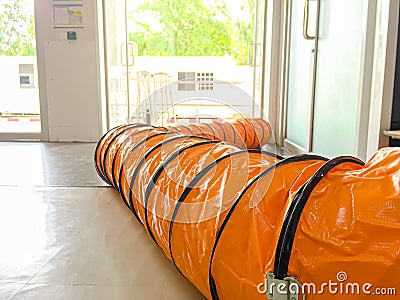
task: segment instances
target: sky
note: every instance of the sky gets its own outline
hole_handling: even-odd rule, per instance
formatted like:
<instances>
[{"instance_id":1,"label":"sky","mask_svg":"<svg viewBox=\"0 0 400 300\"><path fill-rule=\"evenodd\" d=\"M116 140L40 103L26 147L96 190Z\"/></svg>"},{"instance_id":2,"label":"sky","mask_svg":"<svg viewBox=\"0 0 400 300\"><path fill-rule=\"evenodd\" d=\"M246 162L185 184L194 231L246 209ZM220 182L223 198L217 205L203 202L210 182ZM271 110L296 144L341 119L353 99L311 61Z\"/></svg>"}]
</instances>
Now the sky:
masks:
<instances>
[{"instance_id":1,"label":"sky","mask_svg":"<svg viewBox=\"0 0 400 300\"><path fill-rule=\"evenodd\" d=\"M34 14L34 0L22 0L24 4L22 7L23 11L30 14ZM2 10L3 3L4 4L13 2L16 0L0 0L0 10Z\"/></svg>"}]
</instances>

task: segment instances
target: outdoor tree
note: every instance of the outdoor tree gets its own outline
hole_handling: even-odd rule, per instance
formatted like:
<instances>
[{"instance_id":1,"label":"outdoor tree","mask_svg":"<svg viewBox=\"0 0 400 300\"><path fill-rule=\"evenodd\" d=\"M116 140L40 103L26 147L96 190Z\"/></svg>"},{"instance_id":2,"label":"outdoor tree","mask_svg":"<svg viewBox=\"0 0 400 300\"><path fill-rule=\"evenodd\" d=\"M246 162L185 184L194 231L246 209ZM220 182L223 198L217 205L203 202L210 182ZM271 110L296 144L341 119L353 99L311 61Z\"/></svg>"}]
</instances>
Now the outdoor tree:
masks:
<instances>
[{"instance_id":1,"label":"outdoor tree","mask_svg":"<svg viewBox=\"0 0 400 300\"><path fill-rule=\"evenodd\" d=\"M222 0L209 1L197 0L147 0L131 14L132 31L129 36L131 41L135 41L138 45L140 55L157 56L217 56L232 55L236 60L238 64L248 64L249 46L252 42L254 37L254 0L245 0L234 3L229 2L229 6ZM229 8L234 8L235 14ZM240 6L236 7L239 2Z\"/></svg>"},{"instance_id":2,"label":"outdoor tree","mask_svg":"<svg viewBox=\"0 0 400 300\"><path fill-rule=\"evenodd\" d=\"M237 63L241 65L249 63L249 51L252 50L250 46L254 41L254 35L255 1L253 0L248 0L243 2L240 8L240 12L235 18L232 22L233 26L232 37L233 35L233 42L234 56L237 61Z\"/></svg>"},{"instance_id":3,"label":"outdoor tree","mask_svg":"<svg viewBox=\"0 0 400 300\"><path fill-rule=\"evenodd\" d=\"M26 5L23 0L10 1L2 4L0 7L0 55L11 56L31 56L36 55L34 24L34 19L33 15L28 14L25 9Z\"/></svg>"},{"instance_id":4,"label":"outdoor tree","mask_svg":"<svg viewBox=\"0 0 400 300\"><path fill-rule=\"evenodd\" d=\"M233 53L232 49L231 26L225 3L216 1L213 6L206 5L202 0L184 0L180 1L166 0L147 0L135 11L131 18L136 25L133 33L130 34L130 39L136 42L139 48L139 55L183 56L219 56L230 55ZM148 20L140 21L145 15Z\"/></svg>"}]
</instances>

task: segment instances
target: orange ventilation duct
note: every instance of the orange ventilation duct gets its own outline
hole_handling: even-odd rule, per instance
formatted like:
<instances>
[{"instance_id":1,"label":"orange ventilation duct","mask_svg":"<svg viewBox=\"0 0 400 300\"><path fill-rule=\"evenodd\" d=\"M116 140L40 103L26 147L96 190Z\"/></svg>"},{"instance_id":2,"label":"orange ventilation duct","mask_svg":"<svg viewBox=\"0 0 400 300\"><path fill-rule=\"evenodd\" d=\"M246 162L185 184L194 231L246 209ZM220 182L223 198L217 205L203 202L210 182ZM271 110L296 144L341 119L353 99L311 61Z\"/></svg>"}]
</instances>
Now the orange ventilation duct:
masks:
<instances>
[{"instance_id":1,"label":"orange ventilation duct","mask_svg":"<svg viewBox=\"0 0 400 300\"><path fill-rule=\"evenodd\" d=\"M260 118L250 119L245 119L243 118L231 123L227 122L218 122L199 124L180 125L173 127L169 127L169 130L183 133L189 135L195 135L227 142L235 145L249 149L255 149L260 148L266 144L267 144L271 136L271 128L268 122Z\"/></svg>"},{"instance_id":2,"label":"orange ventilation duct","mask_svg":"<svg viewBox=\"0 0 400 300\"><path fill-rule=\"evenodd\" d=\"M95 153L96 167L100 176L120 193L124 201L146 229L151 237L174 263L183 276L190 280L208 299L300 299L304 294L309 299L367 299L382 299L377 291L400 291L400 150L395 148L382 149L366 164L355 158L346 156L329 160L316 155L302 155L284 159L274 154L259 150L244 150L238 146L256 147L266 143L271 133L267 123L253 120L242 120L230 125L226 123L195 127L159 128L137 124L117 127L110 131L100 140ZM234 133L225 129L234 127Z\"/></svg>"}]
</instances>

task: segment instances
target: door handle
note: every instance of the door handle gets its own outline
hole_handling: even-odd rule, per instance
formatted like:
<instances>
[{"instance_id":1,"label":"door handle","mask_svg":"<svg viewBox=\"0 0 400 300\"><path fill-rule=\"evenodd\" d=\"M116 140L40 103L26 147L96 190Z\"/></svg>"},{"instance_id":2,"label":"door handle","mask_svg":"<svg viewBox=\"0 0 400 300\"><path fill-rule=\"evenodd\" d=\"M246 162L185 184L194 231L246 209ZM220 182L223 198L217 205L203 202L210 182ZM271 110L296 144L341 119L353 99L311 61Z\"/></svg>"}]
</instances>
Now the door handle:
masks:
<instances>
[{"instance_id":1,"label":"door handle","mask_svg":"<svg viewBox=\"0 0 400 300\"><path fill-rule=\"evenodd\" d=\"M128 42L130 43L123 43L121 44L120 55L120 61L122 66L130 66L134 66L135 60L135 55L137 55L137 48L135 43L134 43ZM128 55L128 57L125 56Z\"/></svg>"},{"instance_id":2,"label":"door handle","mask_svg":"<svg viewBox=\"0 0 400 300\"><path fill-rule=\"evenodd\" d=\"M308 40L313 40L315 39L315 35L311 35L308 33L309 25L310 7L310 0L305 0L304 2L304 6L303 23L303 37Z\"/></svg>"},{"instance_id":3,"label":"door handle","mask_svg":"<svg viewBox=\"0 0 400 300\"><path fill-rule=\"evenodd\" d=\"M135 56L137 52L137 48L135 43L129 42L128 45L128 55L129 53L128 62L128 66L134 66L135 62Z\"/></svg>"},{"instance_id":4,"label":"door handle","mask_svg":"<svg viewBox=\"0 0 400 300\"><path fill-rule=\"evenodd\" d=\"M257 67L261 66L261 56L262 44L260 43L250 43L248 49L248 63L250 67Z\"/></svg>"},{"instance_id":5,"label":"door handle","mask_svg":"<svg viewBox=\"0 0 400 300\"><path fill-rule=\"evenodd\" d=\"M120 47L120 61L122 66L126 66L126 45L127 47L126 43L122 43Z\"/></svg>"},{"instance_id":6,"label":"door handle","mask_svg":"<svg viewBox=\"0 0 400 300\"><path fill-rule=\"evenodd\" d=\"M254 43L250 43L248 47L248 65L251 67L255 66L254 65L254 48L253 48L255 44Z\"/></svg>"},{"instance_id":7,"label":"door handle","mask_svg":"<svg viewBox=\"0 0 400 300\"><path fill-rule=\"evenodd\" d=\"M317 51L314 49L312 49L311 52L310 76L309 99L309 111L307 129L306 152L311 152L313 147L314 121L315 109L316 77L317 73L316 72L316 61Z\"/></svg>"}]
</instances>

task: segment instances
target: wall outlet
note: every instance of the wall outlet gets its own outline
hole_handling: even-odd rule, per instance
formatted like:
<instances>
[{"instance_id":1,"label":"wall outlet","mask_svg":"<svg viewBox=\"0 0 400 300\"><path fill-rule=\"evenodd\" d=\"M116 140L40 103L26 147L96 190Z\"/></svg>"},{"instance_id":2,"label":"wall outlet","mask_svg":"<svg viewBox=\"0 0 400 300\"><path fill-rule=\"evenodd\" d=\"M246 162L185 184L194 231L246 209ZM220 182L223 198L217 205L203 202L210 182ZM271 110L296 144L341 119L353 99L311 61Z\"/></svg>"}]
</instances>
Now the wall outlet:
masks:
<instances>
[{"instance_id":1,"label":"wall outlet","mask_svg":"<svg viewBox=\"0 0 400 300\"><path fill-rule=\"evenodd\" d=\"M77 33L74 31L68 31L67 34L67 40L77 40Z\"/></svg>"}]
</instances>

